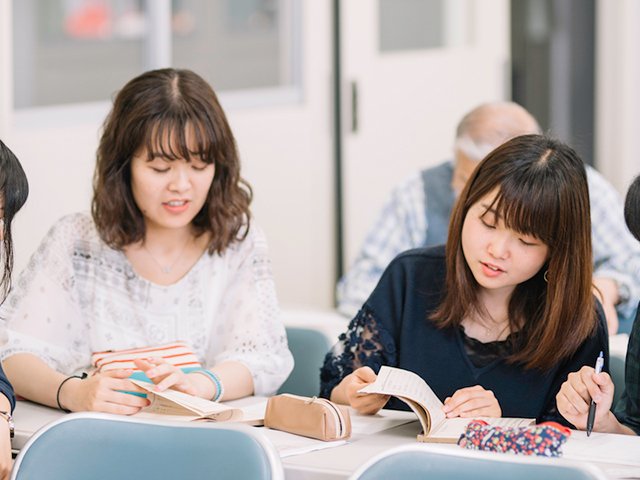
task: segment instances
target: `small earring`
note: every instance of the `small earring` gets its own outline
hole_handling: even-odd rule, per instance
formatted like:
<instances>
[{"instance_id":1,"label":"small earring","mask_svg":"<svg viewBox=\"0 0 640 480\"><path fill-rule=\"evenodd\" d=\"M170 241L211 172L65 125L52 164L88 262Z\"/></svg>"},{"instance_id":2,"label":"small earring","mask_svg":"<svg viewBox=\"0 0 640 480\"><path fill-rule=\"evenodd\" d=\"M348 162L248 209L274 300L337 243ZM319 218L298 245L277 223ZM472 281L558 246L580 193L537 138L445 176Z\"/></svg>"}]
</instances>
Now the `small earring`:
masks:
<instances>
[{"instance_id":1,"label":"small earring","mask_svg":"<svg viewBox=\"0 0 640 480\"><path fill-rule=\"evenodd\" d=\"M548 270L546 270L543 277L545 282L549 283L548 282Z\"/></svg>"}]
</instances>

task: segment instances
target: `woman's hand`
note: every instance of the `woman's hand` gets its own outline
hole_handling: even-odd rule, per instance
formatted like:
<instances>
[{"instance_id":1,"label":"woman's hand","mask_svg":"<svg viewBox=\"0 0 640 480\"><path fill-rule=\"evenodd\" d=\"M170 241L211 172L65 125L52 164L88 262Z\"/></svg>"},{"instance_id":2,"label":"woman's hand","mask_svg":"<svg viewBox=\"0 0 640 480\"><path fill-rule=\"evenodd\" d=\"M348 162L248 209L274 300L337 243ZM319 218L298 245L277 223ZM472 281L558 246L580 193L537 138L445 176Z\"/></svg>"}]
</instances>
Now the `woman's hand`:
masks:
<instances>
[{"instance_id":1,"label":"woman's hand","mask_svg":"<svg viewBox=\"0 0 640 480\"><path fill-rule=\"evenodd\" d=\"M612 403L615 387L609 375L604 372L596 374L594 368L584 365L580 370L569 374L567 380L563 383L559 392L556 397L558 411L578 429L586 430L589 407L592 398L597 405L594 421L593 431L622 434L635 435L634 431L628 427L621 424L610 410Z\"/></svg>"},{"instance_id":2,"label":"woman's hand","mask_svg":"<svg viewBox=\"0 0 640 480\"><path fill-rule=\"evenodd\" d=\"M493 392L485 389L479 385L463 388L456 391L451 397L447 397L444 402L443 412L446 414L447 418L460 417L466 418L473 417L501 417L502 413L501 408Z\"/></svg>"},{"instance_id":3,"label":"woman's hand","mask_svg":"<svg viewBox=\"0 0 640 480\"><path fill-rule=\"evenodd\" d=\"M358 393L359 390L375 382L377 376L370 367L361 367L343 379L345 393L351 407L357 409L360 413L373 415L383 408L388 401L390 397L386 395L362 393Z\"/></svg>"},{"instance_id":4,"label":"woman's hand","mask_svg":"<svg viewBox=\"0 0 640 480\"><path fill-rule=\"evenodd\" d=\"M149 405L149 401L145 398L124 392L130 392L147 393L126 379L134 372L130 369L120 369L109 371L84 379L72 378L66 381L60 390L59 396L60 404L65 408L72 411L92 411L128 415L136 414L141 408Z\"/></svg>"},{"instance_id":5,"label":"woman's hand","mask_svg":"<svg viewBox=\"0 0 640 480\"><path fill-rule=\"evenodd\" d=\"M179 368L167 362L161 357L150 357L145 359L139 358L134 360L135 365L142 371L146 373L147 376L156 386L155 390L161 392L169 388L191 395L197 396L198 392L185 373Z\"/></svg>"},{"instance_id":6,"label":"woman's hand","mask_svg":"<svg viewBox=\"0 0 640 480\"><path fill-rule=\"evenodd\" d=\"M9 480L12 468L12 458L10 437L10 433L8 424L4 418L0 418L0 480Z\"/></svg>"},{"instance_id":7,"label":"woman's hand","mask_svg":"<svg viewBox=\"0 0 640 480\"><path fill-rule=\"evenodd\" d=\"M606 373L595 374L594 368L584 365L580 370L569 374L567 379L562 385L556 397L557 406L559 413L577 428L582 430L586 429L587 420L591 399L597 404L594 422L594 430L601 431L609 431L612 426L608 424L613 420L608 416L612 402L615 388L610 376Z\"/></svg>"}]
</instances>

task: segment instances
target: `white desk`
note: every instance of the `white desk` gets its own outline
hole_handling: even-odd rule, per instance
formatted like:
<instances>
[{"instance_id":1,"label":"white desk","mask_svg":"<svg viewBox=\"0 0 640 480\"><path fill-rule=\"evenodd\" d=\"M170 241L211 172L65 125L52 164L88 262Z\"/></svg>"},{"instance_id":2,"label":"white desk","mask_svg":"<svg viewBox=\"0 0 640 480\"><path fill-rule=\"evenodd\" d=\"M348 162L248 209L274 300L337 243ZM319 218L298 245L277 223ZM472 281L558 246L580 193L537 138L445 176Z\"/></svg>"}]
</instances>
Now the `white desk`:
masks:
<instances>
[{"instance_id":1,"label":"white desk","mask_svg":"<svg viewBox=\"0 0 640 480\"><path fill-rule=\"evenodd\" d=\"M318 480L322 479L337 480L345 480L361 465L374 456L393 447L416 442L416 436L421 430L419 422L416 420L409 423L392 428L379 433L367 435L354 434L347 445L309 453L302 455L284 458L283 462L287 478L293 480ZM601 434L593 433L591 439L586 439L585 432L573 431L569 441L563 446L564 458L553 459L559 462L568 461L576 461L590 463L599 468L610 478L620 478L616 475L621 470L632 471L634 476L625 478L640 478L640 437ZM589 453L597 454L596 448L609 442L623 442L626 452L620 455L620 463L604 463L589 460ZM598 445L585 455L578 448L586 442ZM459 449L455 444L442 444L438 446ZM352 418L352 424L357 424L357 412Z\"/></svg>"},{"instance_id":2,"label":"white desk","mask_svg":"<svg viewBox=\"0 0 640 480\"><path fill-rule=\"evenodd\" d=\"M287 480L345 480L363 463L377 454L398 445L416 442L416 436L421 429L417 420L376 433L358 433L358 413L352 413L352 421L355 431L347 445L340 446L284 458L283 462ZM34 432L47 423L65 414L61 411L24 401L19 401L14 412L16 431L12 444L14 450L19 450ZM614 470L619 468L628 469L635 468L636 478L640 478L640 437L608 436L617 440L623 440L629 452L628 460L618 464L589 462L602 469L610 478L616 478ZM584 440L584 432L574 432L571 439L564 447L565 453L570 451L570 441L574 447ZM247 406L251 404L251 399L242 399L237 406ZM585 459L565 454L568 459L584 461ZM264 434L269 437L269 429L263 429ZM607 441L607 436L600 434L593 434L602 436ZM455 444L449 448L458 448ZM407 413L409 419L413 414ZM630 467L635 463L637 467Z\"/></svg>"}]
</instances>

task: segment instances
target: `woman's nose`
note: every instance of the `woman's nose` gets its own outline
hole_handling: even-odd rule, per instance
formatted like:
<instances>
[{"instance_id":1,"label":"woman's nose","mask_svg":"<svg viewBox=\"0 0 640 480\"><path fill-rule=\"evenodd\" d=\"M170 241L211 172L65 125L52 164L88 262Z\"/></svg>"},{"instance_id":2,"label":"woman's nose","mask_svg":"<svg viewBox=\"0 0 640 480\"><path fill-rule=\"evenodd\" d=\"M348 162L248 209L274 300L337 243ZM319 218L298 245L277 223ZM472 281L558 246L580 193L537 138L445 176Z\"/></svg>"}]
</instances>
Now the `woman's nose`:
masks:
<instances>
[{"instance_id":1,"label":"woman's nose","mask_svg":"<svg viewBox=\"0 0 640 480\"><path fill-rule=\"evenodd\" d=\"M501 233L496 233L492 238L488 246L488 252L495 258L504 258L508 257L510 240L509 236Z\"/></svg>"},{"instance_id":2,"label":"woman's nose","mask_svg":"<svg viewBox=\"0 0 640 480\"><path fill-rule=\"evenodd\" d=\"M190 187L190 180L188 172L188 166L186 169L184 165L180 165L174 169L174 173L172 177L171 182L169 186L170 190L178 192L182 192L188 190Z\"/></svg>"}]
</instances>

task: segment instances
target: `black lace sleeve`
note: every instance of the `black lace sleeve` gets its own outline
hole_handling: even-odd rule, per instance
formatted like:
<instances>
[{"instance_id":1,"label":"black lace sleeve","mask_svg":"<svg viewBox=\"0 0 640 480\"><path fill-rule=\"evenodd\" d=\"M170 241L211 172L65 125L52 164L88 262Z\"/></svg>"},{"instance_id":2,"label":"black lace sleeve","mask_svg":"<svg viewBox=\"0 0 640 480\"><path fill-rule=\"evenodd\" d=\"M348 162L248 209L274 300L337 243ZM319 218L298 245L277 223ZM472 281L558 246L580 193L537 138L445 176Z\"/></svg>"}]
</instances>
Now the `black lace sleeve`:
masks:
<instances>
[{"instance_id":1,"label":"black lace sleeve","mask_svg":"<svg viewBox=\"0 0 640 480\"><path fill-rule=\"evenodd\" d=\"M321 370L321 385L320 396L329 399L332 391L341 381L345 377L360 367L368 366L377 373L382 365L397 366L396 346L392 335L377 322L374 316L365 305L350 323L347 332L340 335L339 340L330 352L326 356L324 364Z\"/></svg>"}]
</instances>

